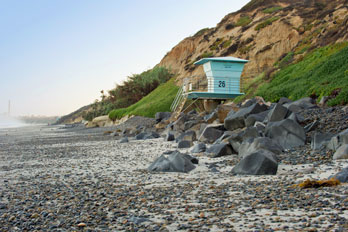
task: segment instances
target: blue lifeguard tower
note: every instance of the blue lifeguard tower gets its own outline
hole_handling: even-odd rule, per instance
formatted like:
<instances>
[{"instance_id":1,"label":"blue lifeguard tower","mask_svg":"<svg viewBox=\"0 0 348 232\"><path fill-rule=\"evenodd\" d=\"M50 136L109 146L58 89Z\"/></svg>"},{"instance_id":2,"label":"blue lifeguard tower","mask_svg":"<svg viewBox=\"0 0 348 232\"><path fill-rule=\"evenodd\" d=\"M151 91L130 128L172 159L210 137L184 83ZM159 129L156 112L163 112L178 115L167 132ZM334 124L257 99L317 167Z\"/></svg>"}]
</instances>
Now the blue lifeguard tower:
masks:
<instances>
[{"instance_id":1,"label":"blue lifeguard tower","mask_svg":"<svg viewBox=\"0 0 348 232\"><path fill-rule=\"evenodd\" d=\"M218 57L216 58L204 58L194 63L196 65L202 65L208 82L207 91L205 92L188 91L186 96L190 99L194 99L198 98L205 99L231 99L244 94L240 92L240 79L244 66L248 61L242 59L231 57Z\"/></svg>"},{"instance_id":2,"label":"blue lifeguard tower","mask_svg":"<svg viewBox=\"0 0 348 232\"><path fill-rule=\"evenodd\" d=\"M193 64L198 65L202 65L205 73L207 84L206 88L203 90L199 88L197 90L193 88L193 83L196 82L195 77L191 77L190 80L184 82L171 106L171 111L177 111L181 112L184 106L187 99L193 99L197 100L201 99L215 101L219 101L223 100L232 99L243 94L240 89L240 78L244 68L244 65L249 61L233 57L215 57L213 58L203 58Z\"/></svg>"}]
</instances>

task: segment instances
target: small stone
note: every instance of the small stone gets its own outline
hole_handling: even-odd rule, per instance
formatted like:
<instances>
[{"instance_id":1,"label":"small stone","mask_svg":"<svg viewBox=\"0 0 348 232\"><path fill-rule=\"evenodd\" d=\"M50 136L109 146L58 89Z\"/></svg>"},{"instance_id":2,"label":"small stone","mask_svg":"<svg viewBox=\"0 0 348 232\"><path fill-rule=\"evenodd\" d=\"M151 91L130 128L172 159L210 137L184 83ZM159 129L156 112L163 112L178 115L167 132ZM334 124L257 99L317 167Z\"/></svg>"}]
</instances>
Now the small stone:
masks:
<instances>
[{"instance_id":1,"label":"small stone","mask_svg":"<svg viewBox=\"0 0 348 232\"><path fill-rule=\"evenodd\" d=\"M86 224L81 222L82 223L80 223L76 226L81 227L86 227Z\"/></svg>"}]
</instances>

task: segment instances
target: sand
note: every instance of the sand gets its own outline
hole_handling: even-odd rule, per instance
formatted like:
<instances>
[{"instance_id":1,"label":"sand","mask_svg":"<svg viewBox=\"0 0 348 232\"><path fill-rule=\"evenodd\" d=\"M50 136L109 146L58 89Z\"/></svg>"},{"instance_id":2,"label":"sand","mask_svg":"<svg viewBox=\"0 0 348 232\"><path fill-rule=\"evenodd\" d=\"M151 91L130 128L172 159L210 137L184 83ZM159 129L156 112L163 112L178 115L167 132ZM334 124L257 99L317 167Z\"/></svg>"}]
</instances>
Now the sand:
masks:
<instances>
[{"instance_id":1,"label":"sand","mask_svg":"<svg viewBox=\"0 0 348 232\"><path fill-rule=\"evenodd\" d=\"M348 165L348 160L334 161L320 165L305 164L293 165L279 164L277 176L234 176L230 172L238 158L234 156L210 158L203 154L198 154L199 163L191 173L149 173L146 168L165 151L176 150L176 143L163 141L163 138L138 141L130 138L130 143L121 143L112 136L103 134L104 128L95 129L69 128L62 129L58 126L40 126L0 130L0 231L31 231L35 230L70 231L82 229L93 231L276 231L326 231L347 230L348 208L348 185L344 184L334 187L326 187L318 189L300 189L292 186L308 178L320 179L327 178ZM184 153L191 149L180 149Z\"/></svg>"}]
</instances>

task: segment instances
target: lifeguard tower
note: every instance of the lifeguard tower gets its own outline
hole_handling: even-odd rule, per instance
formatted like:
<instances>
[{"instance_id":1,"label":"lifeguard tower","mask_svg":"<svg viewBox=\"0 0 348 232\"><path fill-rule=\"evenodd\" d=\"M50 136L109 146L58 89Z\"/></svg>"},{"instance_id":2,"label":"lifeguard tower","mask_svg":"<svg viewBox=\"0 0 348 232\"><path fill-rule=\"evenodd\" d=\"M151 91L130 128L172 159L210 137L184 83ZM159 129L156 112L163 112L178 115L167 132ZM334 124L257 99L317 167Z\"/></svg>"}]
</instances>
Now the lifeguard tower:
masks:
<instances>
[{"instance_id":1,"label":"lifeguard tower","mask_svg":"<svg viewBox=\"0 0 348 232\"><path fill-rule=\"evenodd\" d=\"M174 112L181 112L187 99L192 99L197 100L201 99L210 100L223 100L232 99L243 94L240 90L240 79L244 66L249 61L233 57L216 57L214 58L204 58L194 63L196 65L202 65L206 76L205 85L200 85L199 77L193 77L184 80L183 86L180 88L176 97L172 104L171 109Z\"/></svg>"}]
</instances>

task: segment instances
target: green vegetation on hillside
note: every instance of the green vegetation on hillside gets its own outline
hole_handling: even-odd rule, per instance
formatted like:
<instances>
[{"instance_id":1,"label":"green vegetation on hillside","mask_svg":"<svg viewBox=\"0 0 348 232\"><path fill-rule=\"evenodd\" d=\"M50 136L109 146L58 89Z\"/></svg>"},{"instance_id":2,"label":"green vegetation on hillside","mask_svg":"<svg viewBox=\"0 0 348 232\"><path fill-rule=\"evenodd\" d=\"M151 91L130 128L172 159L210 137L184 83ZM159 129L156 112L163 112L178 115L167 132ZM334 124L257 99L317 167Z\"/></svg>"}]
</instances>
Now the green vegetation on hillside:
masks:
<instances>
[{"instance_id":1,"label":"green vegetation on hillside","mask_svg":"<svg viewBox=\"0 0 348 232\"><path fill-rule=\"evenodd\" d=\"M273 22L278 20L280 18L278 17L272 17L268 19L259 24L255 27L255 30L261 30L263 28L267 27L267 26L272 24Z\"/></svg>"},{"instance_id":2,"label":"green vegetation on hillside","mask_svg":"<svg viewBox=\"0 0 348 232\"><path fill-rule=\"evenodd\" d=\"M243 16L242 18L241 16L235 25L236 27L240 26L242 27L248 25L252 20L251 18L247 16Z\"/></svg>"},{"instance_id":3,"label":"green vegetation on hillside","mask_svg":"<svg viewBox=\"0 0 348 232\"><path fill-rule=\"evenodd\" d=\"M348 66L348 42L315 49L304 57L300 62L289 65L276 73L270 82L266 83L265 75L261 75L246 86L246 92L250 96L262 96L267 101L277 102L282 97L287 97L294 100L309 96L317 96L319 101L324 96L329 96L330 98L327 105L348 104L348 78L347 74ZM258 86L257 92L255 90L256 86ZM242 97L235 100L242 100Z\"/></svg>"},{"instance_id":4,"label":"green vegetation on hillside","mask_svg":"<svg viewBox=\"0 0 348 232\"><path fill-rule=\"evenodd\" d=\"M282 7L278 6L273 6L275 7L271 7L263 10L262 12L264 13L271 14L280 10L283 9Z\"/></svg>"},{"instance_id":5,"label":"green vegetation on hillside","mask_svg":"<svg viewBox=\"0 0 348 232\"><path fill-rule=\"evenodd\" d=\"M167 82L173 75L169 70L164 67L156 67L140 74L133 75L124 81L122 85L118 85L113 89L108 91L109 95L108 96L104 95L104 91L101 91L101 100L96 100L92 105L92 110L91 110L83 115L84 119L91 120L95 117L108 114L111 110L116 109L125 108L137 102L145 96L152 92L156 88L161 84Z\"/></svg>"},{"instance_id":6,"label":"green vegetation on hillside","mask_svg":"<svg viewBox=\"0 0 348 232\"><path fill-rule=\"evenodd\" d=\"M166 83L160 85L156 89L136 103L126 108L117 109L110 112L109 116L111 120L119 119L127 115L134 115L150 117L154 117L157 112L161 112L170 111L170 107L176 95L178 88L174 82L174 77Z\"/></svg>"}]
</instances>

